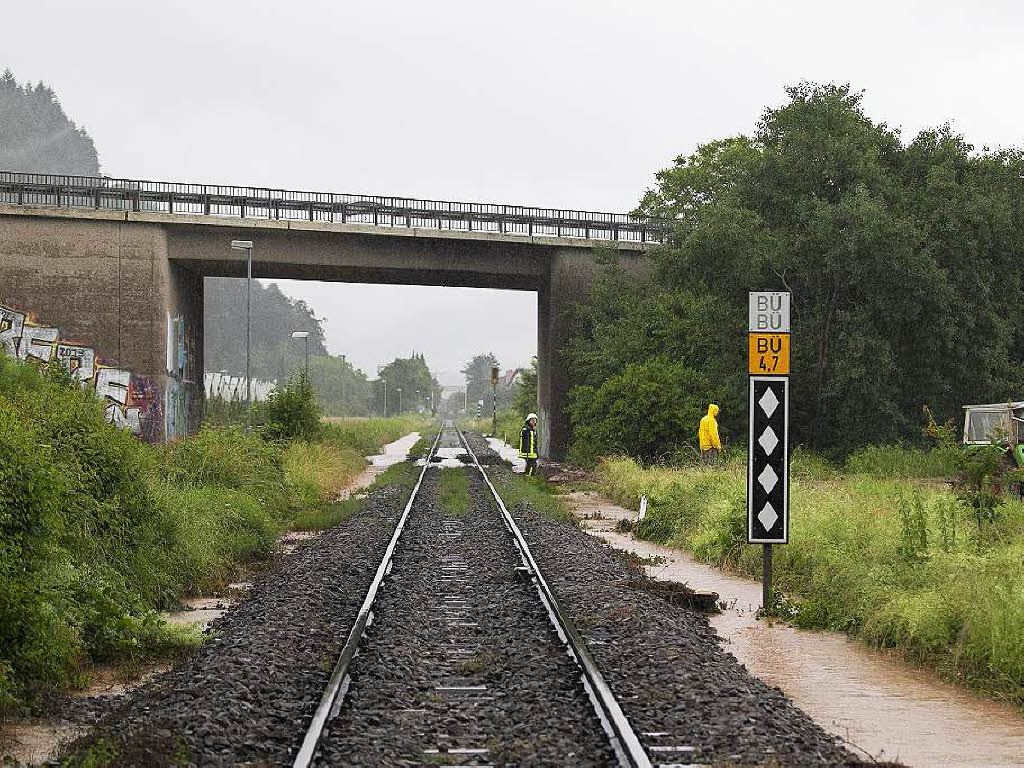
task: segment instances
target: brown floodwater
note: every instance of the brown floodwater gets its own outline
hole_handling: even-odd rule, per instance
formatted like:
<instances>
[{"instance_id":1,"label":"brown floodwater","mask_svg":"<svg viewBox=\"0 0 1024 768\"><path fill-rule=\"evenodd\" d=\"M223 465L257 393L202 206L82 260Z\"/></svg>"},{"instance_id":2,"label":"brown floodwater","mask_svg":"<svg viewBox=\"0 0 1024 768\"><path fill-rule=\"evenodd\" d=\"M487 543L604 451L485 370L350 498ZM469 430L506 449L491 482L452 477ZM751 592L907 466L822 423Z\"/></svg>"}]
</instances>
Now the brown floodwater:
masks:
<instances>
[{"instance_id":1,"label":"brown floodwater","mask_svg":"<svg viewBox=\"0 0 1024 768\"><path fill-rule=\"evenodd\" d=\"M780 623L754 619L761 602L761 584L698 563L680 550L654 545L614 531L618 518L636 519L637 512L619 507L589 491L565 495L588 531L615 547L657 560L646 569L651 576L717 592L727 608L710 620L728 650L756 676L782 689L794 702L826 730L844 739L856 751L878 759L897 760L909 766L1024 766L1024 718L1011 706L992 701L940 679L934 671L914 666L874 650L838 632L798 630Z\"/></svg>"}]
</instances>

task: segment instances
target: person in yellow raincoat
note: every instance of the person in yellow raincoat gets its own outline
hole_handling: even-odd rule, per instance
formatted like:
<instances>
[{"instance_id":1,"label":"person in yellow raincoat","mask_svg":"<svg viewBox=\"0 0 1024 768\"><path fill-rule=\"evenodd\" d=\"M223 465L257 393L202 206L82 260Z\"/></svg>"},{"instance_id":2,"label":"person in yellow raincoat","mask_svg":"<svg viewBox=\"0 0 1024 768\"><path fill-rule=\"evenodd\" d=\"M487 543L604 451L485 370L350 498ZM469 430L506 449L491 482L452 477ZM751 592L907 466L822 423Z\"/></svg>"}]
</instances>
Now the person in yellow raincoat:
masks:
<instances>
[{"instance_id":1,"label":"person in yellow raincoat","mask_svg":"<svg viewBox=\"0 0 1024 768\"><path fill-rule=\"evenodd\" d=\"M700 420L698 437L701 456L704 463L709 464L716 462L721 450L721 445L716 417L719 412L719 407L715 404L709 404L708 413Z\"/></svg>"}]
</instances>

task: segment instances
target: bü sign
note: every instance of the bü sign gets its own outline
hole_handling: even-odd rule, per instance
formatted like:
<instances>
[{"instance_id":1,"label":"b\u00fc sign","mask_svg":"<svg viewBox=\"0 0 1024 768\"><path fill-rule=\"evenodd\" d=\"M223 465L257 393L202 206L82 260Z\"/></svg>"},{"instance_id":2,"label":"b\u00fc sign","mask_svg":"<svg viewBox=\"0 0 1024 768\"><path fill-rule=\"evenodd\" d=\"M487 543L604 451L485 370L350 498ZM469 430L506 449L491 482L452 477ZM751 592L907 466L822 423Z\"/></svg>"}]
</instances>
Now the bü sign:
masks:
<instances>
[{"instance_id":1,"label":"b\u00fc sign","mask_svg":"<svg viewBox=\"0 0 1024 768\"><path fill-rule=\"evenodd\" d=\"M762 543L764 560L762 606L769 606L774 600L772 589L772 544L787 543L789 528L789 384L790 362L790 294L782 292L751 292L749 297L748 353L749 393L748 469L747 478L747 523L748 543Z\"/></svg>"}]
</instances>

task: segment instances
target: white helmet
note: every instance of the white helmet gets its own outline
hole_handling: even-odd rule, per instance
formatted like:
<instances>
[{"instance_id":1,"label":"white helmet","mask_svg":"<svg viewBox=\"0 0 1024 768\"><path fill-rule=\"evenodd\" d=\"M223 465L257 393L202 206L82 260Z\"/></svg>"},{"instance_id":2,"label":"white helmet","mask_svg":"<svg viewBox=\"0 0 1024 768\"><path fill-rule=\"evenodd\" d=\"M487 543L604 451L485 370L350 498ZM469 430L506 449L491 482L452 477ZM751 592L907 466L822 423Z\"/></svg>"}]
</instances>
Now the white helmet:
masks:
<instances>
[{"instance_id":1,"label":"white helmet","mask_svg":"<svg viewBox=\"0 0 1024 768\"><path fill-rule=\"evenodd\" d=\"M537 414L535 413L531 413L526 417L526 421L530 421L532 419L538 419L539 421Z\"/></svg>"}]
</instances>

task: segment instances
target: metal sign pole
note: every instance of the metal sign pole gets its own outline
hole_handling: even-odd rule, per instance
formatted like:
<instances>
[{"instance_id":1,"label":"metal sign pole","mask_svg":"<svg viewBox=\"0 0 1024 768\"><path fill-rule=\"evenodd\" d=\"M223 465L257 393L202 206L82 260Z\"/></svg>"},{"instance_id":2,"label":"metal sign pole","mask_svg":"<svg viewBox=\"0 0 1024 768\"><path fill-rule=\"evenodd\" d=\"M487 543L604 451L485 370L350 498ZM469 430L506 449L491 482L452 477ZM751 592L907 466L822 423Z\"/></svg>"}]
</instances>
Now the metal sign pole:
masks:
<instances>
[{"instance_id":1,"label":"metal sign pole","mask_svg":"<svg viewBox=\"0 0 1024 768\"><path fill-rule=\"evenodd\" d=\"M747 481L748 543L760 543L763 547L762 609L774 603L772 563L774 543L787 543L789 528L789 385L790 363L790 294L781 292L751 292L749 298L748 350L749 397L748 474Z\"/></svg>"}]
</instances>

